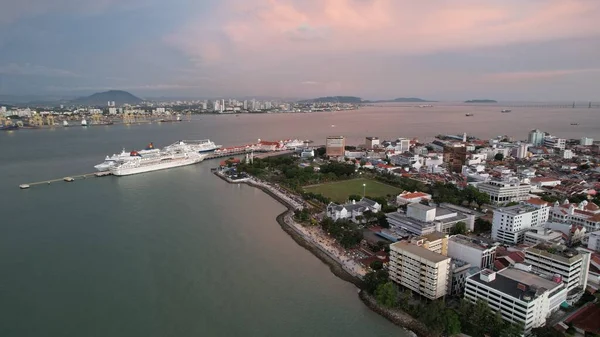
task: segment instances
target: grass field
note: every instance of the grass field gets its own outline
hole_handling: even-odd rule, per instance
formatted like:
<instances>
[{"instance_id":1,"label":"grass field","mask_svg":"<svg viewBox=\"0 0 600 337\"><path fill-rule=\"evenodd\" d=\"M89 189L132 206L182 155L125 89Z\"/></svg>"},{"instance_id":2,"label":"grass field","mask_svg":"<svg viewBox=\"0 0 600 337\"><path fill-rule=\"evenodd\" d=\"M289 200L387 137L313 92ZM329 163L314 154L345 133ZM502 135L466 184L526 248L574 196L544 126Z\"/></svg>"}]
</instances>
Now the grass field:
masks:
<instances>
[{"instance_id":1,"label":"grass field","mask_svg":"<svg viewBox=\"0 0 600 337\"><path fill-rule=\"evenodd\" d=\"M394 195L401 193L402 189L373 180L360 178L344 181L308 186L303 189L307 192L311 192L321 194L329 198L333 201L339 203L345 202L349 195L363 195L363 184L366 184L365 189L365 195L373 197L384 197L389 194Z\"/></svg>"}]
</instances>

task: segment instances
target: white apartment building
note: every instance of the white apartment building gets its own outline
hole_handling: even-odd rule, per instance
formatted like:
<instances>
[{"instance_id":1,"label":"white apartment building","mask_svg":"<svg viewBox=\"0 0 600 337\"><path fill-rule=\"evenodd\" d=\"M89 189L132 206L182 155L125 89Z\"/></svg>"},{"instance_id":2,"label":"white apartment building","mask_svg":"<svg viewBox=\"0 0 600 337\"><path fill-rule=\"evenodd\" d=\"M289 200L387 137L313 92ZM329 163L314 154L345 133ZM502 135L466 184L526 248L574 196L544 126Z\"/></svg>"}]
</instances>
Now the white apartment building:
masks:
<instances>
[{"instance_id":1,"label":"white apartment building","mask_svg":"<svg viewBox=\"0 0 600 337\"><path fill-rule=\"evenodd\" d=\"M585 146L589 146L593 145L593 139L591 138L586 137L582 137L580 141L580 145Z\"/></svg>"},{"instance_id":2,"label":"white apartment building","mask_svg":"<svg viewBox=\"0 0 600 337\"><path fill-rule=\"evenodd\" d=\"M516 158L521 159L526 158L528 154L528 149L529 145L527 144L519 144L517 148L516 154Z\"/></svg>"},{"instance_id":3,"label":"white apartment building","mask_svg":"<svg viewBox=\"0 0 600 337\"><path fill-rule=\"evenodd\" d=\"M497 272L487 269L467 279L464 298L474 303L479 299L486 301L493 312L500 312L504 320L515 323L522 322L524 329L525 336L534 328L545 325L546 321L550 314L559 308L560 304L566 300L568 290L562 282L555 282L525 271L513 268L507 268Z\"/></svg>"},{"instance_id":4,"label":"white apartment building","mask_svg":"<svg viewBox=\"0 0 600 337\"><path fill-rule=\"evenodd\" d=\"M600 252L600 231L591 232L588 238L588 243L587 248L591 250Z\"/></svg>"},{"instance_id":5,"label":"white apartment building","mask_svg":"<svg viewBox=\"0 0 600 337\"><path fill-rule=\"evenodd\" d=\"M390 246L390 256L389 271L390 279L396 283L432 300L445 296L447 293L448 279L450 275L450 258L431 251L423 247L417 246L407 242L396 242Z\"/></svg>"},{"instance_id":6,"label":"white apartment building","mask_svg":"<svg viewBox=\"0 0 600 337\"><path fill-rule=\"evenodd\" d=\"M515 202L527 200L529 198L529 194L531 187L529 184L523 183L517 178L501 181L495 180L484 182L477 185L479 191L488 193L490 196L490 202L494 204L502 204L511 202Z\"/></svg>"},{"instance_id":7,"label":"white apartment building","mask_svg":"<svg viewBox=\"0 0 600 337\"><path fill-rule=\"evenodd\" d=\"M386 217L389 223L392 228L401 229L405 230L412 234L419 236L430 234L436 231L448 234L455 225L459 222L464 222L471 231L474 227L474 215L461 212L445 207L433 207L417 203L408 204L406 214L399 212L386 213Z\"/></svg>"},{"instance_id":8,"label":"white apartment building","mask_svg":"<svg viewBox=\"0 0 600 337\"><path fill-rule=\"evenodd\" d=\"M560 150L564 150L566 145L566 139L560 138L553 136L545 136L543 144L545 147L558 149Z\"/></svg>"},{"instance_id":9,"label":"white apartment building","mask_svg":"<svg viewBox=\"0 0 600 337\"><path fill-rule=\"evenodd\" d=\"M494 210L492 226L492 238L505 243L514 244L524 243L524 233L532 227L540 226L549 219L549 208L546 202L539 202L536 198L530 201L538 204L528 202L509 207L501 208Z\"/></svg>"},{"instance_id":10,"label":"white apartment building","mask_svg":"<svg viewBox=\"0 0 600 337\"><path fill-rule=\"evenodd\" d=\"M561 204L557 201L550 211L550 220L562 223L569 223L583 226L587 232L594 232L600 230L600 207L592 202L585 201L585 200L578 204L573 204L566 200Z\"/></svg>"},{"instance_id":11,"label":"white apartment building","mask_svg":"<svg viewBox=\"0 0 600 337\"><path fill-rule=\"evenodd\" d=\"M535 246L525 249L525 263L531 265L533 271L550 276L554 276L564 282L568 291L575 294L583 292L587 285L587 280L590 260L590 256L574 249L570 249L565 246L545 244L539 244Z\"/></svg>"},{"instance_id":12,"label":"white apartment building","mask_svg":"<svg viewBox=\"0 0 600 337\"><path fill-rule=\"evenodd\" d=\"M573 154L572 150L568 149L566 149L561 151L561 157L564 159L571 159L573 158Z\"/></svg>"},{"instance_id":13,"label":"white apartment building","mask_svg":"<svg viewBox=\"0 0 600 337\"><path fill-rule=\"evenodd\" d=\"M528 135L528 142L534 146L538 146L542 145L544 141L545 133L537 129L533 130L531 130Z\"/></svg>"},{"instance_id":14,"label":"white apartment building","mask_svg":"<svg viewBox=\"0 0 600 337\"><path fill-rule=\"evenodd\" d=\"M478 240L462 235L453 235L448 240L448 250L447 255L453 259L456 259L464 261L468 263L473 267L477 267L481 269L490 268L492 267L496 256L496 246L488 245Z\"/></svg>"}]
</instances>

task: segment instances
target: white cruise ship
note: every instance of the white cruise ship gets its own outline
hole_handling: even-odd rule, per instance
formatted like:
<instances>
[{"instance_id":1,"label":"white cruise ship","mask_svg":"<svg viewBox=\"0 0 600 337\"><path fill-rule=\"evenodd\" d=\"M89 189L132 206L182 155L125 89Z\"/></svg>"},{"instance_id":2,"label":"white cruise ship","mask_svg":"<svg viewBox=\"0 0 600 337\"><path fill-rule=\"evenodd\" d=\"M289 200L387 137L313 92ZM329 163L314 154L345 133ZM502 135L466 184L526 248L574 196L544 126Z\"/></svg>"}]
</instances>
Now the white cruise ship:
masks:
<instances>
[{"instance_id":1,"label":"white cruise ship","mask_svg":"<svg viewBox=\"0 0 600 337\"><path fill-rule=\"evenodd\" d=\"M160 149L155 149L153 143L149 143L144 150L127 152L124 148L120 154L114 154L111 156L106 156L105 160L104 162L94 166L95 169L101 172L108 171L112 167L124 162L128 161L133 160L140 157L146 157L155 156L160 153Z\"/></svg>"},{"instance_id":2,"label":"white cruise ship","mask_svg":"<svg viewBox=\"0 0 600 337\"><path fill-rule=\"evenodd\" d=\"M208 153L206 154L212 153L216 150L221 148L223 146L221 145L217 145L213 142L208 139L204 139L206 140L183 140L182 142L188 145L194 149L199 153Z\"/></svg>"},{"instance_id":3,"label":"white cruise ship","mask_svg":"<svg viewBox=\"0 0 600 337\"><path fill-rule=\"evenodd\" d=\"M163 148L158 155L146 157L138 156L135 159L120 163L110 168L110 172L116 176L122 176L142 173L171 168L189 165L201 162L207 155L201 154L193 147L181 141Z\"/></svg>"}]
</instances>

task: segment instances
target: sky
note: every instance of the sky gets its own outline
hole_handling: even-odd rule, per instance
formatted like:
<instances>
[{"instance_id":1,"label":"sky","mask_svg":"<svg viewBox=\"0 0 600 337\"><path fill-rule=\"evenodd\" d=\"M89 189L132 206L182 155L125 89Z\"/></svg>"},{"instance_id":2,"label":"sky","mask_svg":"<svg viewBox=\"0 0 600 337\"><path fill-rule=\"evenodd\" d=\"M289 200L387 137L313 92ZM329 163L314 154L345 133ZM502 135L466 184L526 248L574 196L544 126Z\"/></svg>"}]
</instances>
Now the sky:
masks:
<instances>
[{"instance_id":1,"label":"sky","mask_svg":"<svg viewBox=\"0 0 600 337\"><path fill-rule=\"evenodd\" d=\"M428 1L406 0L23 0L0 0L0 95L32 95L79 96L110 89L126 90L142 97L241 97L262 96L306 98L333 95L351 95L369 99L386 99L398 97L417 97L440 100L461 100L479 98L519 101L600 101L600 0L448 0Z\"/></svg>"}]
</instances>

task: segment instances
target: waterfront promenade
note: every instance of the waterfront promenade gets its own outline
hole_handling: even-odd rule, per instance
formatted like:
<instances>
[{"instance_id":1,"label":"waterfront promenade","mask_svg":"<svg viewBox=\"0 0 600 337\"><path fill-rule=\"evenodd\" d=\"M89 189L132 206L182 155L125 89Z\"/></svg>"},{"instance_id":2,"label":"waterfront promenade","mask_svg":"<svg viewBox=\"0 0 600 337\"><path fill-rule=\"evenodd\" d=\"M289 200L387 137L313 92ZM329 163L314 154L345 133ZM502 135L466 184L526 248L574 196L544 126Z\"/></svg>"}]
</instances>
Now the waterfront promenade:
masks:
<instances>
[{"instance_id":1,"label":"waterfront promenade","mask_svg":"<svg viewBox=\"0 0 600 337\"><path fill-rule=\"evenodd\" d=\"M290 209L282 218L286 225L299 235L307 242L320 250L336 262L348 273L354 277L362 279L367 272L367 270L357 262L350 257L347 252L330 237L317 226L304 226L295 221L292 210L300 210L307 206L302 198L290 193L278 186L258 179L253 176L244 183L269 191Z\"/></svg>"}]
</instances>

